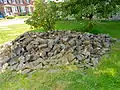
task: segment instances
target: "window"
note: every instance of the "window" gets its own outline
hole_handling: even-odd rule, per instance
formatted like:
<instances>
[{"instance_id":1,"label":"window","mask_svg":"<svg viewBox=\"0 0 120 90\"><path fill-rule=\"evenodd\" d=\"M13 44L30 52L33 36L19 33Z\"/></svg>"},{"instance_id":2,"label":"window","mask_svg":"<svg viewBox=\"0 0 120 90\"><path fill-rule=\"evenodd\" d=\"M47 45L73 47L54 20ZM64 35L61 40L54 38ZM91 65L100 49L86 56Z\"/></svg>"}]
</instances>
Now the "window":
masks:
<instances>
[{"instance_id":1,"label":"window","mask_svg":"<svg viewBox=\"0 0 120 90\"><path fill-rule=\"evenodd\" d=\"M7 0L4 0L4 4L7 4Z\"/></svg>"},{"instance_id":2,"label":"window","mask_svg":"<svg viewBox=\"0 0 120 90\"><path fill-rule=\"evenodd\" d=\"M15 4L16 4L15 0L12 0L12 3Z\"/></svg>"},{"instance_id":3,"label":"window","mask_svg":"<svg viewBox=\"0 0 120 90\"><path fill-rule=\"evenodd\" d=\"M27 3L30 3L30 0L26 0Z\"/></svg>"},{"instance_id":4,"label":"window","mask_svg":"<svg viewBox=\"0 0 120 90\"><path fill-rule=\"evenodd\" d=\"M16 0L16 3L19 4L20 3L19 0Z\"/></svg>"},{"instance_id":5,"label":"window","mask_svg":"<svg viewBox=\"0 0 120 90\"><path fill-rule=\"evenodd\" d=\"M24 1L20 0L20 4L23 4L23 2Z\"/></svg>"},{"instance_id":6,"label":"window","mask_svg":"<svg viewBox=\"0 0 120 90\"><path fill-rule=\"evenodd\" d=\"M0 3L3 3L3 0L0 0Z\"/></svg>"},{"instance_id":7,"label":"window","mask_svg":"<svg viewBox=\"0 0 120 90\"><path fill-rule=\"evenodd\" d=\"M20 7L21 11L22 12L26 12L25 7L26 6L22 6Z\"/></svg>"},{"instance_id":8,"label":"window","mask_svg":"<svg viewBox=\"0 0 120 90\"><path fill-rule=\"evenodd\" d=\"M19 7L15 6L15 12L18 12L18 8Z\"/></svg>"},{"instance_id":9,"label":"window","mask_svg":"<svg viewBox=\"0 0 120 90\"><path fill-rule=\"evenodd\" d=\"M7 0L9 1L7 2L11 4L12 3L11 0Z\"/></svg>"}]
</instances>

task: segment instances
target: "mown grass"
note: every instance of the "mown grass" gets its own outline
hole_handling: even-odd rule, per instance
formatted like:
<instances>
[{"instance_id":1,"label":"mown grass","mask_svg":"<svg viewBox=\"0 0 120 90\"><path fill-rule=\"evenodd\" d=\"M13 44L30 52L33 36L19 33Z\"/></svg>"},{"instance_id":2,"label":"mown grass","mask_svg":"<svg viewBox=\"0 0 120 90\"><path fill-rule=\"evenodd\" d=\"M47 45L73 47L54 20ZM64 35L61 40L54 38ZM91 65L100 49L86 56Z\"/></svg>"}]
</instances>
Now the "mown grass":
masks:
<instances>
[{"instance_id":1,"label":"mown grass","mask_svg":"<svg viewBox=\"0 0 120 90\"><path fill-rule=\"evenodd\" d=\"M24 19L29 18L32 16L17 16L14 18L21 19L26 18Z\"/></svg>"},{"instance_id":2,"label":"mown grass","mask_svg":"<svg viewBox=\"0 0 120 90\"><path fill-rule=\"evenodd\" d=\"M111 21L107 22L106 20L106 22L100 21L102 22L98 22L93 29L101 32L102 33L108 34L113 37L118 38L120 38L120 21Z\"/></svg>"},{"instance_id":3,"label":"mown grass","mask_svg":"<svg viewBox=\"0 0 120 90\"><path fill-rule=\"evenodd\" d=\"M108 55L104 56L100 61L100 62L96 68L92 68L87 70L82 71L74 66L64 66L58 69L60 70L56 72L52 72L49 70L39 70L28 76L26 75L17 74L10 72L6 72L2 74L0 74L0 90L120 90L120 42L116 43L115 43ZM93 29L93 31L99 31L100 33L104 33L109 34L113 37L118 38L120 38L120 22L116 22L112 21L113 22L98 22ZM56 29L65 30L77 28L81 28L84 26L84 22L82 25L81 22L77 22L59 21L56 25ZM42 28L41 30L43 30ZM38 29L37 31L39 31Z\"/></svg>"},{"instance_id":4,"label":"mown grass","mask_svg":"<svg viewBox=\"0 0 120 90\"><path fill-rule=\"evenodd\" d=\"M59 30L69 30L76 29L84 27L84 25L87 23L84 21L57 21L55 27L56 25L56 29Z\"/></svg>"},{"instance_id":5,"label":"mown grass","mask_svg":"<svg viewBox=\"0 0 120 90\"><path fill-rule=\"evenodd\" d=\"M113 37L116 38L120 38L120 21L96 21L95 20L94 25L93 29L89 32L94 33L99 33L108 34ZM56 30L73 30L82 31L82 30L86 25L88 22L86 21L57 21L55 27ZM33 32L44 32L43 28L37 30L33 30Z\"/></svg>"},{"instance_id":6,"label":"mown grass","mask_svg":"<svg viewBox=\"0 0 120 90\"><path fill-rule=\"evenodd\" d=\"M13 40L18 36L23 33L30 30L30 26L29 26L25 24L18 24L14 25L4 26L0 27L0 44Z\"/></svg>"}]
</instances>

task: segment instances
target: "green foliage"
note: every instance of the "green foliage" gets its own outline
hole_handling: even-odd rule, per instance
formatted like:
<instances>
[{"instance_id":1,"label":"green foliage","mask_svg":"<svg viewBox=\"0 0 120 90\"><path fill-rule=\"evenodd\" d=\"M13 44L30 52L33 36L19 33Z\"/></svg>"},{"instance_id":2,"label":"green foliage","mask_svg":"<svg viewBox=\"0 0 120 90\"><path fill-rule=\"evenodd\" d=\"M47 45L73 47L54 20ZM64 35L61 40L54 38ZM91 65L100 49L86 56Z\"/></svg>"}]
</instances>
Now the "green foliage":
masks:
<instances>
[{"instance_id":1,"label":"green foliage","mask_svg":"<svg viewBox=\"0 0 120 90\"><path fill-rule=\"evenodd\" d=\"M28 13L27 16L31 16L33 14Z\"/></svg>"},{"instance_id":2,"label":"green foliage","mask_svg":"<svg viewBox=\"0 0 120 90\"><path fill-rule=\"evenodd\" d=\"M19 16L26 16L26 13L20 13Z\"/></svg>"},{"instance_id":3,"label":"green foliage","mask_svg":"<svg viewBox=\"0 0 120 90\"><path fill-rule=\"evenodd\" d=\"M10 19L14 19L16 17L12 16L8 16L5 18Z\"/></svg>"},{"instance_id":4,"label":"green foliage","mask_svg":"<svg viewBox=\"0 0 120 90\"><path fill-rule=\"evenodd\" d=\"M100 17L100 18L102 17L107 18L113 14L115 14L117 11L117 7L120 3L119 4L119 0L65 0L67 1L62 4L63 10L63 12L67 15L72 15L74 14L77 19L87 18L91 20L94 16L96 17Z\"/></svg>"},{"instance_id":5,"label":"green foliage","mask_svg":"<svg viewBox=\"0 0 120 90\"><path fill-rule=\"evenodd\" d=\"M42 1L44 0L36 0L35 3L35 11L33 13L32 17L27 20L26 23L30 25L34 28L39 28L43 27L45 31L46 30L53 30L55 27L56 11L56 6L55 2L46 3Z\"/></svg>"}]
</instances>

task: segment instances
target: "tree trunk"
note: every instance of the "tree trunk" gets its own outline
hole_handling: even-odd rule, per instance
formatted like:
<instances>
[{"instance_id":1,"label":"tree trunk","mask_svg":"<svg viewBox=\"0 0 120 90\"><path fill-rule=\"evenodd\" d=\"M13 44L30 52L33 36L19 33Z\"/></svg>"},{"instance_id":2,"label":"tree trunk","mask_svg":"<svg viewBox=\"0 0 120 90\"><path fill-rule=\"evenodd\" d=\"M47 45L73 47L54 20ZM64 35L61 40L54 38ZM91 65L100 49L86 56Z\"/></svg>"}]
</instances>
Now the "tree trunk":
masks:
<instances>
[{"instance_id":1,"label":"tree trunk","mask_svg":"<svg viewBox=\"0 0 120 90\"><path fill-rule=\"evenodd\" d=\"M86 32L88 32L93 29L93 25L94 27L92 20L93 18L93 14L91 14L88 16L89 20L88 24L86 28Z\"/></svg>"},{"instance_id":2,"label":"tree trunk","mask_svg":"<svg viewBox=\"0 0 120 90\"><path fill-rule=\"evenodd\" d=\"M93 18L93 16L92 12L89 16L89 20L92 20Z\"/></svg>"}]
</instances>

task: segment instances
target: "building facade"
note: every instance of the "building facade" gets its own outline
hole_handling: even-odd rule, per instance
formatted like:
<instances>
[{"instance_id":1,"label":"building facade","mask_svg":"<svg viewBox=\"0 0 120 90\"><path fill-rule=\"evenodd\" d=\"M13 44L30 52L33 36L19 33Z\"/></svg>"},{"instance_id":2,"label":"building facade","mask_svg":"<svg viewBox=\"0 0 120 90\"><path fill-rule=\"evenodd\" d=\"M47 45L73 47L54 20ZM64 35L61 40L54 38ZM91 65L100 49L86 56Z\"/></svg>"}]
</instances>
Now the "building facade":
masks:
<instances>
[{"instance_id":1,"label":"building facade","mask_svg":"<svg viewBox=\"0 0 120 90\"><path fill-rule=\"evenodd\" d=\"M6 16L15 15L18 14L16 15L25 14L32 13L33 11L33 0L0 0L0 12L4 14Z\"/></svg>"}]
</instances>

